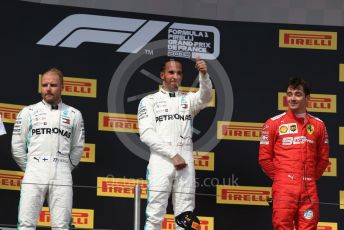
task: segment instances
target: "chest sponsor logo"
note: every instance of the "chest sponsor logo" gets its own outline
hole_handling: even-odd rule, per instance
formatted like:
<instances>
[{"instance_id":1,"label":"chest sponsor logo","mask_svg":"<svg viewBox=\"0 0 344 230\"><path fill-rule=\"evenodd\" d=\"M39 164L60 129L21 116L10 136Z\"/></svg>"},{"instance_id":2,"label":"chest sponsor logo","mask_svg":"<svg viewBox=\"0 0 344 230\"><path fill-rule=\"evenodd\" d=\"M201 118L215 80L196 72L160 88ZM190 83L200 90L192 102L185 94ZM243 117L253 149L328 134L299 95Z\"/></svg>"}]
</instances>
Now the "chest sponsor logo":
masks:
<instances>
[{"instance_id":1,"label":"chest sponsor logo","mask_svg":"<svg viewBox=\"0 0 344 230\"><path fill-rule=\"evenodd\" d=\"M217 139L236 140L257 141L259 141L261 136L261 132L263 125L263 123L258 123L240 122L218 121L217 124Z\"/></svg>"},{"instance_id":2,"label":"chest sponsor logo","mask_svg":"<svg viewBox=\"0 0 344 230\"><path fill-rule=\"evenodd\" d=\"M97 180L97 196L119 197L126 198L134 198L134 189L135 185L140 185L141 189L141 198L146 199L147 197L147 180L137 179L115 178L102 177L98 177Z\"/></svg>"},{"instance_id":3,"label":"chest sponsor logo","mask_svg":"<svg viewBox=\"0 0 344 230\"><path fill-rule=\"evenodd\" d=\"M168 109L167 102L165 101L159 101L154 104L154 113L158 114L162 113L165 114L163 113L168 113L169 110ZM143 112L139 111L140 117L141 120L141 113L142 115L146 115L146 111L144 110ZM143 108L146 109L146 107ZM147 116L143 116L145 117Z\"/></svg>"},{"instance_id":4,"label":"chest sponsor logo","mask_svg":"<svg viewBox=\"0 0 344 230\"><path fill-rule=\"evenodd\" d=\"M286 134L287 133L289 129L287 125L282 125L279 127L279 131L280 135Z\"/></svg>"},{"instance_id":5,"label":"chest sponsor logo","mask_svg":"<svg viewBox=\"0 0 344 230\"><path fill-rule=\"evenodd\" d=\"M155 117L156 121L156 122L160 122L174 120L188 121L192 120L192 118L191 114L186 115L174 114L169 114L165 115L161 115L157 117Z\"/></svg>"},{"instance_id":6,"label":"chest sponsor logo","mask_svg":"<svg viewBox=\"0 0 344 230\"><path fill-rule=\"evenodd\" d=\"M214 230L214 217L197 216L200 221L200 229L198 230ZM174 216L170 214L166 214L164 219L162 223L162 227L161 230L175 230L175 221Z\"/></svg>"},{"instance_id":7,"label":"chest sponsor logo","mask_svg":"<svg viewBox=\"0 0 344 230\"><path fill-rule=\"evenodd\" d=\"M282 145L294 145L305 144L306 142L312 144L316 143L313 141L315 140L308 139L304 136L296 136L294 137L284 137L282 140Z\"/></svg>"},{"instance_id":8,"label":"chest sponsor logo","mask_svg":"<svg viewBox=\"0 0 344 230\"><path fill-rule=\"evenodd\" d=\"M99 112L98 123L98 129L104 131L126 132L131 133L139 133L138 127L137 116L137 115L126 114L112 113Z\"/></svg>"},{"instance_id":9,"label":"chest sponsor logo","mask_svg":"<svg viewBox=\"0 0 344 230\"><path fill-rule=\"evenodd\" d=\"M289 123L287 124L283 124L279 126L279 135L291 134L295 134L298 133L298 128L296 123Z\"/></svg>"},{"instance_id":10,"label":"chest sponsor logo","mask_svg":"<svg viewBox=\"0 0 344 230\"><path fill-rule=\"evenodd\" d=\"M70 119L71 118L67 117L62 116L61 119L62 119L62 123L68 125L70 125Z\"/></svg>"},{"instance_id":11,"label":"chest sponsor logo","mask_svg":"<svg viewBox=\"0 0 344 230\"><path fill-rule=\"evenodd\" d=\"M32 135L45 135L58 134L65 137L70 138L71 134L72 133L65 130L57 128L35 128L37 129L32 129Z\"/></svg>"},{"instance_id":12,"label":"chest sponsor logo","mask_svg":"<svg viewBox=\"0 0 344 230\"><path fill-rule=\"evenodd\" d=\"M182 103L181 106L182 109L187 109L188 108L188 104L186 103Z\"/></svg>"},{"instance_id":13,"label":"chest sponsor logo","mask_svg":"<svg viewBox=\"0 0 344 230\"><path fill-rule=\"evenodd\" d=\"M89 229L93 229L94 225L94 210L90 209L72 209L72 223L76 228ZM50 220L51 219L49 209L48 207L43 207L40 214L38 222L38 226L47 227L51 227Z\"/></svg>"},{"instance_id":14,"label":"chest sponsor logo","mask_svg":"<svg viewBox=\"0 0 344 230\"><path fill-rule=\"evenodd\" d=\"M279 47L286 48L295 48L312 49L333 50L337 50L337 32L317 31L312 31L290 30L285 30L281 29L279 32Z\"/></svg>"},{"instance_id":15,"label":"chest sponsor logo","mask_svg":"<svg viewBox=\"0 0 344 230\"><path fill-rule=\"evenodd\" d=\"M218 184L216 188L217 192L217 203L222 204L226 204L249 205L256 205L267 206L269 205L267 201L271 196L271 188L269 187L261 187L239 186L219 185Z\"/></svg>"},{"instance_id":16,"label":"chest sponsor logo","mask_svg":"<svg viewBox=\"0 0 344 230\"><path fill-rule=\"evenodd\" d=\"M20 185L24 175L24 172L18 171L0 170L0 189L11 190L15 190L19 191L20 189Z\"/></svg>"}]
</instances>

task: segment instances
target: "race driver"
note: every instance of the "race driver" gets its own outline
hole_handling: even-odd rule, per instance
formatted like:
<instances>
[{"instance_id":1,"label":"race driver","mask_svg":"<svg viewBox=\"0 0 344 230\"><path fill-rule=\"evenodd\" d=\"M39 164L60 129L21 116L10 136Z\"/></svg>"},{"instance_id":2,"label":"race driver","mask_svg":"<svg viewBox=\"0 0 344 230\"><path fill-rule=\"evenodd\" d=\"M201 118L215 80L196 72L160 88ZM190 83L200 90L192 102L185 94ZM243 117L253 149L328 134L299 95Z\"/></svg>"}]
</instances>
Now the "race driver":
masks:
<instances>
[{"instance_id":1,"label":"race driver","mask_svg":"<svg viewBox=\"0 0 344 230\"><path fill-rule=\"evenodd\" d=\"M200 85L199 90L195 93L184 93L178 90L183 78L182 62L171 59L163 63L160 75L163 82L162 87L158 92L147 96L142 99L138 108L138 120L139 124L140 138L150 149L151 154L147 170L148 190L148 198L146 212L146 218L145 230L160 230L165 215L169 197L172 190L172 200L175 216L188 211L193 211L195 207L195 171L194 167L192 135L193 129L192 125L194 116L202 109L205 108L212 97L212 84L208 74L206 61L197 58L195 66L199 73L199 79ZM177 230L182 228L176 225Z\"/></svg>"},{"instance_id":2,"label":"race driver","mask_svg":"<svg viewBox=\"0 0 344 230\"><path fill-rule=\"evenodd\" d=\"M14 159L21 169L25 172L21 187L18 222L18 229L35 229L42 206L46 196L47 195L51 218L51 225L53 229L69 229L72 218L72 178L71 171L79 162L83 153L84 143L84 129L82 115L78 110L63 103L61 99L61 94L63 87L63 76L60 70L53 68L43 74L41 80L41 92L43 100L35 104L25 107L18 115L14 126L12 140L12 153Z\"/></svg>"},{"instance_id":3,"label":"race driver","mask_svg":"<svg viewBox=\"0 0 344 230\"><path fill-rule=\"evenodd\" d=\"M286 95L288 104L288 111L267 120L263 127L261 136L259 152L259 162L263 170L273 181L272 189L273 207L273 225L275 230L316 230L319 218L319 202L316 182L321 176L327 167L329 162L329 144L328 137L325 125L320 119L309 114L306 110L306 106L310 96L310 88L308 83L302 79L298 78L291 78L288 86Z\"/></svg>"}]
</instances>

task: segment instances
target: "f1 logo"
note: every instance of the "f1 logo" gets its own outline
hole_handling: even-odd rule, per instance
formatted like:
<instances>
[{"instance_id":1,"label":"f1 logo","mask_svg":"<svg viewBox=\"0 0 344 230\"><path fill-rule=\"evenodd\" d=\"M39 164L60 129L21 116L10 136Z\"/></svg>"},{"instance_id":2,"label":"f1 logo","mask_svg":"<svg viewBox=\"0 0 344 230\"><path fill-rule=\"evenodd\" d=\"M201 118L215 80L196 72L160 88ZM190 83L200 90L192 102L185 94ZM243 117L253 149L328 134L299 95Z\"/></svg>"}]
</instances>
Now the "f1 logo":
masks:
<instances>
[{"instance_id":1,"label":"f1 logo","mask_svg":"<svg viewBox=\"0 0 344 230\"><path fill-rule=\"evenodd\" d=\"M76 48L81 44L85 42L91 42L113 44L121 44L126 41L117 51L118 52L136 53L146 44L159 32L168 24L168 22L158 21L150 21L144 20L115 17L80 14L75 14L65 18L40 40L36 44L43 45ZM127 42L126 40L133 34L129 32L136 32ZM120 32L114 32L116 31L122 31Z\"/></svg>"},{"instance_id":2,"label":"f1 logo","mask_svg":"<svg viewBox=\"0 0 344 230\"><path fill-rule=\"evenodd\" d=\"M117 17L82 14L75 14L67 17L58 24L41 39L36 43L39 45L56 46L63 47L76 48L85 42L90 42L111 44L122 45L115 51L119 52L132 53L137 53L171 22ZM202 30L214 34L213 47L213 53L203 54L205 59L216 59L219 54L220 34L218 30L214 26L196 25L177 23L173 23L169 28Z\"/></svg>"}]
</instances>

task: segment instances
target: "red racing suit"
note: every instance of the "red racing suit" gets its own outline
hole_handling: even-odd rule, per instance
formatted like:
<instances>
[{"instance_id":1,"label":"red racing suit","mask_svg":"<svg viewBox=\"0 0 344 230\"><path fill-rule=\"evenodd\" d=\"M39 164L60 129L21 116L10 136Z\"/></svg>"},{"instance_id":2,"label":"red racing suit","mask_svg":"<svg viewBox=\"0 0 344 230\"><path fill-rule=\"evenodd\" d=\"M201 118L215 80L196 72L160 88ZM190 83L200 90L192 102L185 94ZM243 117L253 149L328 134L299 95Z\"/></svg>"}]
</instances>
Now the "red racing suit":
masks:
<instances>
[{"instance_id":1,"label":"red racing suit","mask_svg":"<svg viewBox=\"0 0 344 230\"><path fill-rule=\"evenodd\" d=\"M267 120L263 127L261 136L259 152L259 163L264 171L273 181L272 189L273 207L273 225L275 230L294 230L294 226L297 230L312 230L316 228L319 218L319 210L317 188L316 182L321 176L327 167L329 162L329 148L328 137L325 125L321 120L307 113L304 117L296 117L292 111L288 111Z\"/></svg>"}]
</instances>

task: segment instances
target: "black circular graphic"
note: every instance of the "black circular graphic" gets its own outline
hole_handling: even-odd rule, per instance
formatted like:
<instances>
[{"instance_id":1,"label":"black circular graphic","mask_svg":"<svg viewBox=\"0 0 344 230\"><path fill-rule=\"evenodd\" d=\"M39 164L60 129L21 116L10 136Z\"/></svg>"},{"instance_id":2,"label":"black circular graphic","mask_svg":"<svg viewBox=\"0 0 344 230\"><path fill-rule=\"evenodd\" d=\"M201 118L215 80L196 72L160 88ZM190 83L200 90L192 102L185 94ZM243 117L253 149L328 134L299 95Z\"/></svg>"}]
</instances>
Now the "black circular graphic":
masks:
<instances>
[{"instance_id":1,"label":"black circular graphic","mask_svg":"<svg viewBox=\"0 0 344 230\"><path fill-rule=\"evenodd\" d=\"M160 57L166 57L167 51L167 40L158 40L148 44L137 53L128 55L120 64L116 70L109 85L107 104L108 102L108 112L113 113L126 113L125 89L134 73L143 65L153 59ZM221 64L216 60L207 60L209 74L216 92L216 111L210 126L204 134L201 133L199 138L195 141L194 146L195 151L203 151L207 152L212 150L219 142L217 138L217 121L230 121L233 113L233 92L229 77ZM148 161L150 153L148 147L140 141L139 136L133 133L115 132L115 134L119 139L131 152L139 157Z\"/></svg>"}]
</instances>

